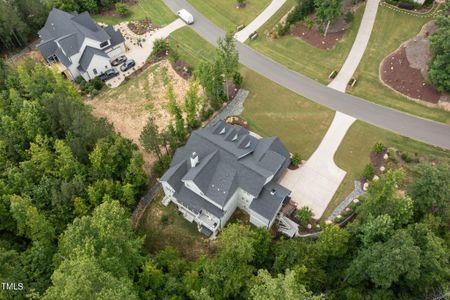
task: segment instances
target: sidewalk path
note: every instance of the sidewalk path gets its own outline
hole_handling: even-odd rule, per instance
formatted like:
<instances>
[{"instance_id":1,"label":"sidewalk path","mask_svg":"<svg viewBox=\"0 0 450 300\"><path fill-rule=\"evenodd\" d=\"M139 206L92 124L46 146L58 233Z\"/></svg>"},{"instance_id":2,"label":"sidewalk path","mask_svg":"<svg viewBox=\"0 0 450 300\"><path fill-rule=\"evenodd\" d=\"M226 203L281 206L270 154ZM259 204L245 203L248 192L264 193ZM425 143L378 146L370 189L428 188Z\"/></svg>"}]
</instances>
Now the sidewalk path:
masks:
<instances>
[{"instance_id":1,"label":"sidewalk path","mask_svg":"<svg viewBox=\"0 0 450 300\"><path fill-rule=\"evenodd\" d=\"M364 13L356 38L354 42L351 50L337 76L328 86L329 87L342 92L345 92L347 85L349 81L352 77L358 66L362 58L368 44L370 37L375 21L380 0L367 0L366 7Z\"/></svg>"},{"instance_id":2,"label":"sidewalk path","mask_svg":"<svg viewBox=\"0 0 450 300\"><path fill-rule=\"evenodd\" d=\"M235 39L243 43L247 40L252 33L256 31L272 17L281 7L287 0L273 0L269 6L249 24L245 28L238 32L234 35Z\"/></svg>"},{"instance_id":3,"label":"sidewalk path","mask_svg":"<svg viewBox=\"0 0 450 300\"><path fill-rule=\"evenodd\" d=\"M141 38L146 40L142 43L142 47L133 45L128 45L126 41L126 45L131 49L125 53L126 56L135 60L137 66L125 72L121 72L120 75L106 82L112 88L119 86L123 81L126 75L127 77L136 70L143 66L151 53L153 49L153 44L155 40L168 37L172 32L186 25L182 20L178 19L168 25L154 32L149 33L141 37ZM120 69L117 67L118 71Z\"/></svg>"}]
</instances>

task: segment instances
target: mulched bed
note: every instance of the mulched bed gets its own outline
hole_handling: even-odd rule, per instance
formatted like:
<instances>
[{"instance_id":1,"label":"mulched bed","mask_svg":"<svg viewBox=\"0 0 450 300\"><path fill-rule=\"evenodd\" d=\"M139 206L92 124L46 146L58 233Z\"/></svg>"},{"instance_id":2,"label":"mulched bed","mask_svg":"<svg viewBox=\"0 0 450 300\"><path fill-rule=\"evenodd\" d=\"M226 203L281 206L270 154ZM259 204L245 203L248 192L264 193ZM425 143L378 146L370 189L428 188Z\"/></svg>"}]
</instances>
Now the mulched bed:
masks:
<instances>
[{"instance_id":1,"label":"mulched bed","mask_svg":"<svg viewBox=\"0 0 450 300\"><path fill-rule=\"evenodd\" d=\"M388 56L382 63L380 73L381 71L381 78L383 82L395 90L403 94L412 98L421 100L435 104L440 100L441 93L428 83L426 81L419 70L411 67L406 56L405 48L403 45L399 50Z\"/></svg>"},{"instance_id":2,"label":"mulched bed","mask_svg":"<svg viewBox=\"0 0 450 300\"><path fill-rule=\"evenodd\" d=\"M178 60L174 62L171 62L171 65L175 72L179 75L184 79L188 80L192 75L192 67L187 62L180 60Z\"/></svg>"},{"instance_id":3,"label":"mulched bed","mask_svg":"<svg viewBox=\"0 0 450 300\"><path fill-rule=\"evenodd\" d=\"M138 35L142 35L146 33L154 30L158 28L158 27L153 24L150 20L151 19L146 19L142 20L134 21L128 23L128 28L134 33Z\"/></svg>"},{"instance_id":4,"label":"mulched bed","mask_svg":"<svg viewBox=\"0 0 450 300\"><path fill-rule=\"evenodd\" d=\"M291 163L288 167L289 170L295 170L299 168L300 167L292 164Z\"/></svg>"},{"instance_id":5,"label":"mulched bed","mask_svg":"<svg viewBox=\"0 0 450 300\"><path fill-rule=\"evenodd\" d=\"M309 44L317 48L324 49L330 49L334 48L337 43L341 40L345 32L345 30L334 32L328 32L326 37L322 36L324 35L315 29L314 28L310 30L302 23L298 23L290 29L290 34L294 36L298 37Z\"/></svg>"},{"instance_id":6,"label":"mulched bed","mask_svg":"<svg viewBox=\"0 0 450 300\"><path fill-rule=\"evenodd\" d=\"M387 152L387 150L386 150L381 153L376 153L372 151L370 154L370 158L371 162L375 169L375 173L378 174L379 172L380 167L386 164L386 161L384 160L384 156Z\"/></svg>"},{"instance_id":7,"label":"mulched bed","mask_svg":"<svg viewBox=\"0 0 450 300\"><path fill-rule=\"evenodd\" d=\"M228 93L229 99L230 101L234 99L236 95L240 88L240 87L236 85L232 82L228 81L228 85L226 84L224 84L224 91L226 96L227 94L227 85L228 87Z\"/></svg>"}]
</instances>

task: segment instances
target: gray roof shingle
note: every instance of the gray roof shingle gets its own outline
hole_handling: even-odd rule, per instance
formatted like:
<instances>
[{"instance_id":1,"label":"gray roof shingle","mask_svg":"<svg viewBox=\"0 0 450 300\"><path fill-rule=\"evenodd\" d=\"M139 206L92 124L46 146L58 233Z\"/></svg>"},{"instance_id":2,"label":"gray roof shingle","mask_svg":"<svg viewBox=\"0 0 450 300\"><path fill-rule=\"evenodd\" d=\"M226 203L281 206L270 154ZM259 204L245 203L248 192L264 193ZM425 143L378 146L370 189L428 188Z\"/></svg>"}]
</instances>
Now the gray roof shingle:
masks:
<instances>
[{"instance_id":1,"label":"gray roof shingle","mask_svg":"<svg viewBox=\"0 0 450 300\"><path fill-rule=\"evenodd\" d=\"M161 179L161 181L167 181L175 189L185 189L184 185L170 183L170 182L192 180L203 193L218 206L223 208L236 190L240 188L261 200L255 205L255 211L261 211L258 204L265 205L266 201L271 201L264 187L268 179L278 177L287 167L290 161L288 152L278 138L266 138L258 139L250 136L248 131L240 126L227 124L220 120L215 126L200 129L193 131L185 146L177 150L172 161L171 166ZM190 156L195 152L198 156L199 162L195 167L191 168L190 163ZM272 206L278 208L281 200L277 198L273 204L268 205L267 213L263 210L264 217L270 211ZM241 147L249 144L253 144L245 150L246 154L242 157ZM184 162L184 168L179 167Z\"/></svg>"},{"instance_id":2,"label":"gray roof shingle","mask_svg":"<svg viewBox=\"0 0 450 300\"><path fill-rule=\"evenodd\" d=\"M273 219L283 201L289 196L291 192L289 190L275 182L271 182L266 185L261 193L258 198L254 199L250 205L250 209L254 211L269 220L269 221Z\"/></svg>"},{"instance_id":3,"label":"gray roof shingle","mask_svg":"<svg viewBox=\"0 0 450 300\"><path fill-rule=\"evenodd\" d=\"M98 55L104 57L109 58L107 54L106 54L102 51L98 49L87 46L89 47L86 47L79 61L79 67L77 67L81 70L86 71L92 59L95 55Z\"/></svg>"}]
</instances>

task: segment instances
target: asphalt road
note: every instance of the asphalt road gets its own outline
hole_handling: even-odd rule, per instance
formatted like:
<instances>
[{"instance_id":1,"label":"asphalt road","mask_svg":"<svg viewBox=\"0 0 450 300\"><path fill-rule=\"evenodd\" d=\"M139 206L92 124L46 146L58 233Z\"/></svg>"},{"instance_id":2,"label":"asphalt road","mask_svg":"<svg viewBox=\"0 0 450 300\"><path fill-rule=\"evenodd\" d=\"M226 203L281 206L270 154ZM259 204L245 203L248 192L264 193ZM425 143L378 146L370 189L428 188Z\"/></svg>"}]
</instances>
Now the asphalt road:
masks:
<instances>
[{"instance_id":1,"label":"asphalt road","mask_svg":"<svg viewBox=\"0 0 450 300\"><path fill-rule=\"evenodd\" d=\"M293 71L237 41L237 47L239 51L241 64L302 96L322 105L349 115L366 122L397 133L404 136L450 150L450 126L415 116L379 105L360 98L331 89L303 75ZM215 45L219 37L224 36L225 32L219 28L198 12L185 0L163 0L174 13L183 7L193 14L196 22L190 27L206 40Z\"/></svg>"}]
</instances>

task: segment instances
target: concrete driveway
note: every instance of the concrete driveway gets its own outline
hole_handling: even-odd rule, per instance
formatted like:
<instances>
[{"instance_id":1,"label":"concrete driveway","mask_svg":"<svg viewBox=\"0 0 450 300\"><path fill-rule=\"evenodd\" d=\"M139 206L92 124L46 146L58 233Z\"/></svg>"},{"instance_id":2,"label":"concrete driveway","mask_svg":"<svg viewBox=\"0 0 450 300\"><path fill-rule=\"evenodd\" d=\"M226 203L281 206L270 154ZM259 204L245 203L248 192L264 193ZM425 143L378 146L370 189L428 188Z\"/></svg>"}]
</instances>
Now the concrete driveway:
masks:
<instances>
[{"instance_id":1,"label":"concrete driveway","mask_svg":"<svg viewBox=\"0 0 450 300\"><path fill-rule=\"evenodd\" d=\"M290 170L281 178L280 183L290 189L292 192L291 196L293 201L296 202L298 207L307 206L311 208L314 214L315 218L320 218L331 200L346 174L346 172L338 167L334 161L334 154L339 146L348 129L355 120L354 118L336 111L334 119L320 145L306 163L296 170Z\"/></svg>"},{"instance_id":2,"label":"concrete driveway","mask_svg":"<svg viewBox=\"0 0 450 300\"><path fill-rule=\"evenodd\" d=\"M234 35L235 39L243 43L247 40L252 33L256 31L267 21L277 12L286 1L287 0L273 0L269 6L249 24L245 28L238 32Z\"/></svg>"},{"instance_id":3,"label":"concrete driveway","mask_svg":"<svg viewBox=\"0 0 450 300\"><path fill-rule=\"evenodd\" d=\"M121 72L119 66L115 67L120 71L120 75L111 79L105 83L112 88L114 88L118 86L124 81L125 77L130 75L138 69L142 67L151 53L153 49L153 45L156 39L167 38L172 32L186 25L182 20L178 19L168 25L156 31L147 33L143 35L138 36L141 40L142 47L138 45L134 45L132 42L126 41L126 45L129 50L124 54L130 59L134 59L136 63L136 66L125 72ZM126 24L122 23L118 25L116 29L123 31L129 29L125 28Z\"/></svg>"}]
</instances>

